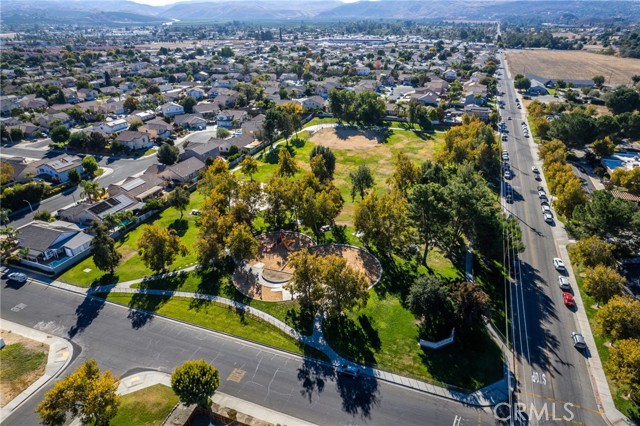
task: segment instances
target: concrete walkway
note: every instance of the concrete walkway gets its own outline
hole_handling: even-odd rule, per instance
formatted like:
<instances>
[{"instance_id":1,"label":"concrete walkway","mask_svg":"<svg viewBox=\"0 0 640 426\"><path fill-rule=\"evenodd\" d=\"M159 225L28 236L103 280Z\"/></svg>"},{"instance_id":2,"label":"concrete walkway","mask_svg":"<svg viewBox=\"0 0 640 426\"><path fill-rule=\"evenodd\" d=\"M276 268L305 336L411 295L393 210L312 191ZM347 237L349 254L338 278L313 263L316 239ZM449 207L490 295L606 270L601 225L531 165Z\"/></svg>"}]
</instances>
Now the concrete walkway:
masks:
<instances>
[{"instance_id":1,"label":"concrete walkway","mask_svg":"<svg viewBox=\"0 0 640 426\"><path fill-rule=\"evenodd\" d=\"M0 411L0 423L6 419L9 415L19 407L28 399L51 380L58 377L70 363L73 357L73 347L71 343L64 339L46 334L46 333L33 329L5 320L0 320L0 328L22 336L32 340L47 344L49 348L47 364L43 375L4 407Z\"/></svg>"}]
</instances>

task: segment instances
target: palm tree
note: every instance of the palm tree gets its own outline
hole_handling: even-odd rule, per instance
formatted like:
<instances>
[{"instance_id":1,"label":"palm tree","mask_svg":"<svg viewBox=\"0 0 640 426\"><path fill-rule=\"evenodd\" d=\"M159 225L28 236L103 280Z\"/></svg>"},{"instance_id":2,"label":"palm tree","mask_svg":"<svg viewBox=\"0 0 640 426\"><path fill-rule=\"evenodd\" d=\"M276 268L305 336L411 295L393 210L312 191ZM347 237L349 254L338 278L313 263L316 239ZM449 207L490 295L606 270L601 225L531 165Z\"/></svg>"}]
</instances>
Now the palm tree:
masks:
<instances>
[{"instance_id":1,"label":"palm tree","mask_svg":"<svg viewBox=\"0 0 640 426\"><path fill-rule=\"evenodd\" d=\"M94 181L84 180L79 185L83 190L80 195L83 197L87 197L90 201L94 201L99 199L105 194L105 190L99 186L99 183Z\"/></svg>"}]
</instances>

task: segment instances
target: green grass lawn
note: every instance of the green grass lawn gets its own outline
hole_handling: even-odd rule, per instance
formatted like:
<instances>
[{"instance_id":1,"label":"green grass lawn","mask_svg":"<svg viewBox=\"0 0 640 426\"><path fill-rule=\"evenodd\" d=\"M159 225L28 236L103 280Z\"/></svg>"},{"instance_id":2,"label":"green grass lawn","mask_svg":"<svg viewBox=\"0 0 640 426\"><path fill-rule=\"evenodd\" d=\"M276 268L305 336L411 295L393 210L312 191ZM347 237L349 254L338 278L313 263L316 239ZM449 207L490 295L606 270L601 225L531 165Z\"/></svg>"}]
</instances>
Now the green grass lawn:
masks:
<instances>
[{"instance_id":1,"label":"green grass lawn","mask_svg":"<svg viewBox=\"0 0 640 426\"><path fill-rule=\"evenodd\" d=\"M160 426L164 420L179 400L171 388L160 384L153 386L128 394L121 397L121 402L116 416L111 421L111 426L127 426L131 425L142 426Z\"/></svg>"},{"instance_id":2,"label":"green grass lawn","mask_svg":"<svg viewBox=\"0 0 640 426\"><path fill-rule=\"evenodd\" d=\"M144 223L116 242L116 246L122 257L121 261L113 277L97 269L91 257L87 258L64 273L58 278L62 281L82 287L89 287L95 284L106 284L131 280L154 274L142 262L137 252L137 242L141 234ZM181 238L183 244L189 248L189 253L183 257L178 257L170 269L175 270L183 268L196 263L197 253L194 247L197 237L196 216L190 215L191 209L199 208L203 200L203 195L197 191L191 194L191 201L184 214L183 220L179 221L180 214L175 208L168 208L152 219L152 223L161 227L176 229ZM83 272L88 268L90 272Z\"/></svg>"},{"instance_id":3,"label":"green grass lawn","mask_svg":"<svg viewBox=\"0 0 640 426\"><path fill-rule=\"evenodd\" d=\"M609 349L605 344L610 340L596 332L594 317L597 311L596 307L596 301L585 292L582 274L585 268L575 262L571 246L568 247L572 266L573 266L580 293L587 316L589 321L596 345L599 356L603 365L609 360ZM630 400L623 398L623 394L617 386L607 377L608 381L616 408L635 422L640 422L640 405Z\"/></svg>"},{"instance_id":4,"label":"green grass lawn","mask_svg":"<svg viewBox=\"0 0 640 426\"><path fill-rule=\"evenodd\" d=\"M311 119L308 123L306 123L304 127L307 127L320 124L330 124L337 123L337 119L329 117L325 118L313 117L315 118Z\"/></svg>"},{"instance_id":5,"label":"green grass lawn","mask_svg":"<svg viewBox=\"0 0 640 426\"><path fill-rule=\"evenodd\" d=\"M42 351L27 348L21 342L8 345L0 351L0 379L3 383L20 381L22 377L44 367L47 359L47 351L45 346Z\"/></svg>"},{"instance_id":6,"label":"green grass lawn","mask_svg":"<svg viewBox=\"0 0 640 426\"><path fill-rule=\"evenodd\" d=\"M300 345L297 341L275 327L236 310L228 306L206 301L175 297L153 296L134 294L122 294L114 293L105 295L107 300L113 302L187 322L213 330L222 332L271 346L301 355L306 355L322 359L327 359L322 354L312 348Z\"/></svg>"}]
</instances>

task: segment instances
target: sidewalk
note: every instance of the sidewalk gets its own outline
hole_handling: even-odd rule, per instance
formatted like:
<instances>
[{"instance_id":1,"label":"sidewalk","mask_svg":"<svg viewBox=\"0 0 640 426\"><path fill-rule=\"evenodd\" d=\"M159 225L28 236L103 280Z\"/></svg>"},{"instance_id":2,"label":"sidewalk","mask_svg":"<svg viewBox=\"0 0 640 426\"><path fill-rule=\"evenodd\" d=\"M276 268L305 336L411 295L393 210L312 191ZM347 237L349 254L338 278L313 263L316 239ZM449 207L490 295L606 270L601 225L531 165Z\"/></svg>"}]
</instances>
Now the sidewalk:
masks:
<instances>
[{"instance_id":1,"label":"sidewalk","mask_svg":"<svg viewBox=\"0 0 640 426\"><path fill-rule=\"evenodd\" d=\"M44 374L37 380L0 410L0 423L9 417L12 413L41 388L55 378L58 377L69 364L73 357L73 347L71 343L64 339L49 335L43 332L33 329L2 319L0 323L0 328L33 340L49 345L48 359Z\"/></svg>"},{"instance_id":2,"label":"sidewalk","mask_svg":"<svg viewBox=\"0 0 640 426\"><path fill-rule=\"evenodd\" d=\"M252 307L223 297L211 295L176 291L150 289L130 288L132 284L141 282L145 279L138 279L115 285L102 286L91 288L81 288L73 285L55 281L47 285L84 295L93 295L103 293L123 293L156 295L189 298L209 301L223 304L241 309L248 314L255 316L278 328L293 338L326 354L333 365L346 364L361 368L366 375L395 384L467 404L482 407L489 407L508 399L506 378L484 388L469 394L454 389L453 385L449 388L429 383L369 367L364 367L343 358L330 347L322 335L321 316L316 316L314 323L314 331L312 336L305 336L278 319ZM147 276L146 280L152 279Z\"/></svg>"}]
</instances>

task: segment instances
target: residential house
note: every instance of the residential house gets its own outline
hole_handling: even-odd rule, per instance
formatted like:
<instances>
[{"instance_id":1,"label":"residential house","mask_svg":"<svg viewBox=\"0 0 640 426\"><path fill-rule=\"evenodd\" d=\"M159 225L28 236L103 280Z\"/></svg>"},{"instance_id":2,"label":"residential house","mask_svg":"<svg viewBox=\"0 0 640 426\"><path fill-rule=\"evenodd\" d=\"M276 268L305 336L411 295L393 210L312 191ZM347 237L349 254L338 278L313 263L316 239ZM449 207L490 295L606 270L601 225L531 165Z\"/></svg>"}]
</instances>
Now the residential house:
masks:
<instances>
[{"instance_id":1,"label":"residential house","mask_svg":"<svg viewBox=\"0 0 640 426\"><path fill-rule=\"evenodd\" d=\"M21 108L21 106L18 102L17 96L13 95L7 96L0 96L0 114L3 116L9 116L12 110L17 108Z\"/></svg>"},{"instance_id":2,"label":"residential house","mask_svg":"<svg viewBox=\"0 0 640 426\"><path fill-rule=\"evenodd\" d=\"M67 128L72 127L73 122L71 118L66 113L62 112L46 115L42 115L37 118L38 124L43 127L50 130L54 127L52 123L59 121Z\"/></svg>"},{"instance_id":3,"label":"residential house","mask_svg":"<svg viewBox=\"0 0 640 426\"><path fill-rule=\"evenodd\" d=\"M486 107L482 107L474 104L467 104L464 108L465 113L470 116L475 116L479 118L483 121L488 121L491 113L492 112L491 108Z\"/></svg>"},{"instance_id":4,"label":"residential house","mask_svg":"<svg viewBox=\"0 0 640 426\"><path fill-rule=\"evenodd\" d=\"M165 166L159 171L158 175L165 180L176 184L183 184L192 182L198 175L199 171L206 167L205 163L194 156L185 160L170 166Z\"/></svg>"},{"instance_id":5,"label":"residential house","mask_svg":"<svg viewBox=\"0 0 640 426\"><path fill-rule=\"evenodd\" d=\"M163 120L158 118L154 118L154 119L147 122L138 130L143 130L149 133L152 138L158 138L165 139L171 137L171 132L172 126Z\"/></svg>"},{"instance_id":6,"label":"residential house","mask_svg":"<svg viewBox=\"0 0 640 426\"><path fill-rule=\"evenodd\" d=\"M234 121L240 124L246 120L247 116L246 111L238 110L226 110L220 112L217 117L218 122L218 126L223 127L229 129L234 127Z\"/></svg>"},{"instance_id":7,"label":"residential house","mask_svg":"<svg viewBox=\"0 0 640 426\"><path fill-rule=\"evenodd\" d=\"M188 96L190 96L196 100L199 101L203 99L205 95L205 91L201 88L197 87L193 87L186 90L185 93Z\"/></svg>"},{"instance_id":8,"label":"residential house","mask_svg":"<svg viewBox=\"0 0 640 426\"><path fill-rule=\"evenodd\" d=\"M159 107L163 115L168 116L173 116L180 115L184 114L184 108L180 105L176 103L172 102L168 102Z\"/></svg>"},{"instance_id":9,"label":"residential house","mask_svg":"<svg viewBox=\"0 0 640 426\"><path fill-rule=\"evenodd\" d=\"M449 87L449 83L443 79L436 76L432 76L430 81L424 84L424 87L434 92L439 96L443 95L447 92Z\"/></svg>"},{"instance_id":10,"label":"residential house","mask_svg":"<svg viewBox=\"0 0 640 426\"><path fill-rule=\"evenodd\" d=\"M176 116L175 117L174 124L188 130L202 130L206 129L206 120L199 114L185 114Z\"/></svg>"},{"instance_id":11,"label":"residential house","mask_svg":"<svg viewBox=\"0 0 640 426\"><path fill-rule=\"evenodd\" d=\"M206 143L193 143L188 145L184 150L180 157L181 161L183 161L193 157L197 158L201 161L206 164L207 158L217 158L220 154L219 144L214 142L208 142Z\"/></svg>"},{"instance_id":12,"label":"residential house","mask_svg":"<svg viewBox=\"0 0 640 426\"><path fill-rule=\"evenodd\" d=\"M62 182L67 182L69 179L68 174L70 170L76 170L80 174L84 171L81 164L82 160L79 156L72 156L66 155L64 156L55 158L38 166L37 171L38 174L49 176L52 180L56 180Z\"/></svg>"},{"instance_id":13,"label":"residential house","mask_svg":"<svg viewBox=\"0 0 640 426\"><path fill-rule=\"evenodd\" d=\"M77 93L78 98L79 98L85 101L92 101L97 99L98 97L98 93L97 91L93 89L84 88L78 90Z\"/></svg>"},{"instance_id":14,"label":"residential house","mask_svg":"<svg viewBox=\"0 0 640 426\"><path fill-rule=\"evenodd\" d=\"M32 139L37 138L40 134L42 130L40 127L31 123L27 122L28 123L21 123L16 125L6 126L9 131L14 128L18 128L23 132L24 138L28 139Z\"/></svg>"},{"instance_id":15,"label":"residential house","mask_svg":"<svg viewBox=\"0 0 640 426\"><path fill-rule=\"evenodd\" d=\"M83 232L77 225L62 221L46 222L35 220L17 229L17 238L20 249L28 252L19 260L22 264L51 273L56 273L76 263L88 254L91 246L92 236Z\"/></svg>"},{"instance_id":16,"label":"residential house","mask_svg":"<svg viewBox=\"0 0 640 426\"><path fill-rule=\"evenodd\" d=\"M62 220L81 225L89 226L95 221L101 222L107 215L114 214L123 211L131 211L143 207L139 202L125 194L118 194L107 199L93 203L81 203L58 211L58 215Z\"/></svg>"},{"instance_id":17,"label":"residential house","mask_svg":"<svg viewBox=\"0 0 640 426\"><path fill-rule=\"evenodd\" d=\"M527 91L528 94L532 96L538 96L547 95L550 93L549 92L545 86L541 81L533 79L534 80L530 80L531 84L530 88Z\"/></svg>"},{"instance_id":18,"label":"residential house","mask_svg":"<svg viewBox=\"0 0 640 426\"><path fill-rule=\"evenodd\" d=\"M123 194L140 202L144 202L151 198L156 198L162 196L165 183L161 177L157 175L157 167L160 165L153 165L146 170L143 174L139 176L126 178L122 183L108 185L107 192L113 197Z\"/></svg>"},{"instance_id":19,"label":"residential house","mask_svg":"<svg viewBox=\"0 0 640 426\"><path fill-rule=\"evenodd\" d=\"M115 119L117 120L107 121L94 126L94 130L103 132L107 134L111 134L125 130L128 128L129 124L125 119Z\"/></svg>"},{"instance_id":20,"label":"residential house","mask_svg":"<svg viewBox=\"0 0 640 426\"><path fill-rule=\"evenodd\" d=\"M202 117L212 119L210 118L215 118L220 109L218 105L214 103L204 102L194 106L194 112L200 114Z\"/></svg>"},{"instance_id":21,"label":"residential house","mask_svg":"<svg viewBox=\"0 0 640 426\"><path fill-rule=\"evenodd\" d=\"M457 77L457 73L455 70L451 69L447 69L443 74L443 78L448 82L450 82L454 81Z\"/></svg>"},{"instance_id":22,"label":"residential house","mask_svg":"<svg viewBox=\"0 0 640 426\"><path fill-rule=\"evenodd\" d=\"M73 88L65 88L63 89L62 90L63 94L67 103L71 104L75 104L81 101L79 99L76 90Z\"/></svg>"},{"instance_id":23,"label":"residential house","mask_svg":"<svg viewBox=\"0 0 640 426\"><path fill-rule=\"evenodd\" d=\"M418 88L414 93L410 95L410 99L418 102L424 105L431 106L438 106L441 100L439 96L434 92L428 89L422 88Z\"/></svg>"},{"instance_id":24,"label":"residential house","mask_svg":"<svg viewBox=\"0 0 640 426\"><path fill-rule=\"evenodd\" d=\"M323 110L325 101L321 96L312 96L308 98L302 98L294 101L302 105L303 108L307 110Z\"/></svg>"},{"instance_id":25,"label":"residential house","mask_svg":"<svg viewBox=\"0 0 640 426\"><path fill-rule=\"evenodd\" d=\"M125 130L118 135L115 140L120 142L124 144L129 150L137 150L149 148L153 146L153 143L150 139L149 134L138 131Z\"/></svg>"},{"instance_id":26,"label":"residential house","mask_svg":"<svg viewBox=\"0 0 640 426\"><path fill-rule=\"evenodd\" d=\"M24 97L19 101L20 106L25 110L45 108L48 106L48 102L42 98L36 98L35 95L28 95Z\"/></svg>"},{"instance_id":27,"label":"residential house","mask_svg":"<svg viewBox=\"0 0 640 426\"><path fill-rule=\"evenodd\" d=\"M365 76L369 75L371 73L371 69L367 67L357 67L356 70L356 75Z\"/></svg>"}]
</instances>

